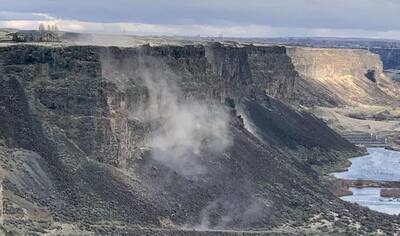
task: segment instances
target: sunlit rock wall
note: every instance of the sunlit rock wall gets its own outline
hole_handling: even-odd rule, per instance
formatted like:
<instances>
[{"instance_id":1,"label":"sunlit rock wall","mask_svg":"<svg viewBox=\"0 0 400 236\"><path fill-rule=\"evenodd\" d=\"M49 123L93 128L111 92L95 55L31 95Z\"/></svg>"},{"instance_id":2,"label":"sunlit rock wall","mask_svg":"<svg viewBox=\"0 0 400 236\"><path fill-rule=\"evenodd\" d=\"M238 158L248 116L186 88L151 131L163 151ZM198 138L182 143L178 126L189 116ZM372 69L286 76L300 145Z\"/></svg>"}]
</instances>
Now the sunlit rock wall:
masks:
<instances>
[{"instance_id":1,"label":"sunlit rock wall","mask_svg":"<svg viewBox=\"0 0 400 236\"><path fill-rule=\"evenodd\" d=\"M325 96L329 98L335 103L340 105L357 104L381 104L390 103L394 96L397 96L395 86L390 80L383 75L383 65L379 55L371 53L365 50L339 49L288 48L288 54L292 60L296 70L304 80L310 83L315 89L324 91Z\"/></svg>"}]
</instances>

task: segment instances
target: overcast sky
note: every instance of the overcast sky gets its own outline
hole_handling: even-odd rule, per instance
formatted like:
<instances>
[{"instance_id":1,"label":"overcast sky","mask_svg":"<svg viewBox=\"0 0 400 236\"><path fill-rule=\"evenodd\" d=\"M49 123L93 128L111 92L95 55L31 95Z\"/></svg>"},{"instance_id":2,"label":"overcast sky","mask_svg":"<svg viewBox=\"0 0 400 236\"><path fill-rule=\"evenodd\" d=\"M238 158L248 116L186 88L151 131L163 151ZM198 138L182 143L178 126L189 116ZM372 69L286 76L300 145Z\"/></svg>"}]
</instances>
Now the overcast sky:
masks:
<instances>
[{"instance_id":1,"label":"overcast sky","mask_svg":"<svg viewBox=\"0 0 400 236\"><path fill-rule=\"evenodd\" d=\"M188 35L217 36L221 34L225 36L244 37L314 36L357 37L386 38L400 39L400 0L17 0L0 0L0 27L20 28L25 29L36 28L40 22L56 23L62 30L82 32L94 32L117 33L151 35Z\"/></svg>"}]
</instances>

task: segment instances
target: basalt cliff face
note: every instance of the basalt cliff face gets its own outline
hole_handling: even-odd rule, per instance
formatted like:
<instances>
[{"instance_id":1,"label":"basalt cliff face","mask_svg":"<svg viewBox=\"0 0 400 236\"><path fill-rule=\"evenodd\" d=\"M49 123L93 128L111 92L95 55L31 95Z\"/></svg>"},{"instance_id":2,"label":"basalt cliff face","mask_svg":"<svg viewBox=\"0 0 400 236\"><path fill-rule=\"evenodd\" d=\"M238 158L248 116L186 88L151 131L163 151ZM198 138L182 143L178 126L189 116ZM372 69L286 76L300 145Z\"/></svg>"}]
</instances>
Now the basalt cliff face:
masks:
<instances>
[{"instance_id":1,"label":"basalt cliff face","mask_svg":"<svg viewBox=\"0 0 400 236\"><path fill-rule=\"evenodd\" d=\"M30 45L13 45L0 48L0 164L5 175L2 186L4 229L9 232L42 233L81 233L96 232L102 234L134 233L139 234L146 228L159 229L149 234L162 234L164 228L176 230L176 235L195 235L190 229L207 230L213 229L258 230L262 234L298 229L313 232L372 232L397 230L398 219L373 212L341 201L327 191L313 167L333 164L360 152L357 148L343 139L313 115L291 108L285 102L302 103L317 101L311 96L307 97L301 86L307 82L295 71L300 59L293 64L284 47L239 47L208 44L193 46L168 46L125 48L84 46L50 47ZM237 235L233 232L208 232L209 235Z\"/></svg>"},{"instance_id":2,"label":"basalt cliff face","mask_svg":"<svg viewBox=\"0 0 400 236\"><path fill-rule=\"evenodd\" d=\"M278 48L254 47L247 47L250 68L255 85L266 92L270 96L290 104L308 107L334 107L368 105L387 105L398 99L399 86L383 74L383 64L379 55L360 49L327 49L291 47L287 48L283 47Z\"/></svg>"},{"instance_id":3,"label":"basalt cliff face","mask_svg":"<svg viewBox=\"0 0 400 236\"><path fill-rule=\"evenodd\" d=\"M398 117L399 97L400 86L396 80L398 75L396 71L396 49L372 49L371 51L358 49L296 48L288 48L288 53L300 78L298 84L303 84L304 97L310 97L314 98L300 104L307 108L314 114L322 119L338 132L347 134L376 135L380 141L379 145L386 146L398 147L400 134ZM384 71L385 68L393 68L389 71Z\"/></svg>"},{"instance_id":4,"label":"basalt cliff face","mask_svg":"<svg viewBox=\"0 0 400 236\"><path fill-rule=\"evenodd\" d=\"M370 50L372 52L379 55L383 63L384 69L387 70L392 69L399 70L400 68L400 49L396 48L374 48Z\"/></svg>"},{"instance_id":5,"label":"basalt cliff face","mask_svg":"<svg viewBox=\"0 0 400 236\"><path fill-rule=\"evenodd\" d=\"M310 96L317 97L319 102L310 105L315 105L336 107L346 105L357 105L361 104L372 105L376 105L389 104L398 98L398 89L397 85L383 74L383 64L378 54L371 53L366 50L352 49L326 49L304 48L289 48L288 53L295 67L299 74L307 83L306 89L310 91Z\"/></svg>"}]
</instances>

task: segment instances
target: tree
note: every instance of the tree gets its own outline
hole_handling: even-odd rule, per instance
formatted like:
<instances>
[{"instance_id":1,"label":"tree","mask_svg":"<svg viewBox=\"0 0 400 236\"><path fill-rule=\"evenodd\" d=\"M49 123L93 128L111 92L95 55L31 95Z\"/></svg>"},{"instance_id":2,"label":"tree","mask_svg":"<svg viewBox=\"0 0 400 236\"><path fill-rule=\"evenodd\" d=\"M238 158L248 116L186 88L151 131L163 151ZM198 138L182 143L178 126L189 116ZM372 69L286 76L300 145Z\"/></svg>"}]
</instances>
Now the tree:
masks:
<instances>
[{"instance_id":1,"label":"tree","mask_svg":"<svg viewBox=\"0 0 400 236\"><path fill-rule=\"evenodd\" d=\"M39 27L39 31L45 31L45 25L42 23L40 23Z\"/></svg>"},{"instance_id":2,"label":"tree","mask_svg":"<svg viewBox=\"0 0 400 236\"><path fill-rule=\"evenodd\" d=\"M47 25L47 31L51 31L51 29L50 25Z\"/></svg>"}]
</instances>

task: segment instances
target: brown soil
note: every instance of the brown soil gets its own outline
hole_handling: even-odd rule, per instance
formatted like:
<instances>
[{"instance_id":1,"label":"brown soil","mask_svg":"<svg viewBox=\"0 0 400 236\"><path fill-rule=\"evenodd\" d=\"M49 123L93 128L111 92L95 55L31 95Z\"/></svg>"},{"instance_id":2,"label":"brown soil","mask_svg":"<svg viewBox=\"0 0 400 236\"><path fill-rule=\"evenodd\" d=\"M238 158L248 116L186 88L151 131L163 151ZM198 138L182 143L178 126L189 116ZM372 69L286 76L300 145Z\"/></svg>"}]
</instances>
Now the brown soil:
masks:
<instances>
[{"instance_id":1,"label":"brown soil","mask_svg":"<svg viewBox=\"0 0 400 236\"><path fill-rule=\"evenodd\" d=\"M381 189L380 194L381 197L390 198L400 198L400 188L387 189L385 188L386 189Z\"/></svg>"}]
</instances>

